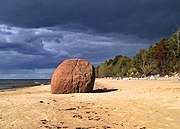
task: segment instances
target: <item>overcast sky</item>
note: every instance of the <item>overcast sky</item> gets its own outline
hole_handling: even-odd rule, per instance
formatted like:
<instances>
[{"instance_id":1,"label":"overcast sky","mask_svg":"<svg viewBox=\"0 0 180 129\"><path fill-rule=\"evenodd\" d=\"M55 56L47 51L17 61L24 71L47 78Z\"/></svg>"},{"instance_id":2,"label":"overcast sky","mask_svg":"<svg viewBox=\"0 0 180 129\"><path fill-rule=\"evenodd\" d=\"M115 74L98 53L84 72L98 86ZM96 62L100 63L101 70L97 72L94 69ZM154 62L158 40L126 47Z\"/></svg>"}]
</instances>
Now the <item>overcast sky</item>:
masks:
<instances>
[{"instance_id":1,"label":"overcast sky","mask_svg":"<svg viewBox=\"0 0 180 129\"><path fill-rule=\"evenodd\" d=\"M173 32L177 25L180 25L180 0L0 0L0 78L50 78L55 68L64 60L70 58L84 58L89 60L92 64L96 66L102 62L119 54L133 57L137 53L140 48L147 48L151 45L156 43L161 37L169 37Z\"/></svg>"}]
</instances>

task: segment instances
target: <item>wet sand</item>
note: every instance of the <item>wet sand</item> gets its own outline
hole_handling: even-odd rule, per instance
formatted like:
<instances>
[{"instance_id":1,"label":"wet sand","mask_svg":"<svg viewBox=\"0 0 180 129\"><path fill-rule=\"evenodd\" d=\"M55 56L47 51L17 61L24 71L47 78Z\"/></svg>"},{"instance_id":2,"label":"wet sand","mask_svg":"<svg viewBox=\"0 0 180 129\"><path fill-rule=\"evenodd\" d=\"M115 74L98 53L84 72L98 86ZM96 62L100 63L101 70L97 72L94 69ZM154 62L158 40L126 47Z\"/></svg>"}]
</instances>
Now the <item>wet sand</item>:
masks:
<instances>
[{"instance_id":1,"label":"wet sand","mask_svg":"<svg viewBox=\"0 0 180 129\"><path fill-rule=\"evenodd\" d=\"M94 93L65 94L50 94L50 85L44 86L40 86L9 90L0 91L0 129L55 129L59 128L76 129L104 129L108 128L117 129L180 129L180 82L169 80L115 80L97 79L95 85Z\"/></svg>"}]
</instances>

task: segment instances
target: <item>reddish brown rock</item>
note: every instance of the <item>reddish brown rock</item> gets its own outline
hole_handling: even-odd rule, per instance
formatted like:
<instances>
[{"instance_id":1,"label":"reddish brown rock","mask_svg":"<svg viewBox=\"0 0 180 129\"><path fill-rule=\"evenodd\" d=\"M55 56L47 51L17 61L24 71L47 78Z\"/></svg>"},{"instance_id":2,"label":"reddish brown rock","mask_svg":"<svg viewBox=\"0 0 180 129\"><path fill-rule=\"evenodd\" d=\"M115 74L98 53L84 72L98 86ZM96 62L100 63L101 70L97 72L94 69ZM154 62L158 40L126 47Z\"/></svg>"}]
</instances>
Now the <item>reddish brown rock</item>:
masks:
<instances>
[{"instance_id":1,"label":"reddish brown rock","mask_svg":"<svg viewBox=\"0 0 180 129\"><path fill-rule=\"evenodd\" d=\"M82 93L91 92L93 89L95 78L95 74L93 65L90 64L87 60L81 59L68 59L61 63L56 69L52 76L51 83L51 93L55 94L78 93Z\"/></svg>"}]
</instances>

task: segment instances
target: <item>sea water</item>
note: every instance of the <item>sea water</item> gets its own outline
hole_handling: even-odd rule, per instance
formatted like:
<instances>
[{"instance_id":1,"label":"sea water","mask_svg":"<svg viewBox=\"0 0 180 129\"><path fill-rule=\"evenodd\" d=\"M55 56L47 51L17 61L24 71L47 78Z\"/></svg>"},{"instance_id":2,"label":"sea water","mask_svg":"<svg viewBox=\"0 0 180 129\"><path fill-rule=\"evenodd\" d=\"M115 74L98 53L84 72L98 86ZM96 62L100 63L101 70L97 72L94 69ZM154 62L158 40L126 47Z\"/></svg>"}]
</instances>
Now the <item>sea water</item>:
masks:
<instances>
[{"instance_id":1,"label":"sea water","mask_svg":"<svg viewBox=\"0 0 180 129\"><path fill-rule=\"evenodd\" d=\"M0 79L0 90L3 89L19 88L33 86L43 85L47 85L50 84L50 79Z\"/></svg>"}]
</instances>

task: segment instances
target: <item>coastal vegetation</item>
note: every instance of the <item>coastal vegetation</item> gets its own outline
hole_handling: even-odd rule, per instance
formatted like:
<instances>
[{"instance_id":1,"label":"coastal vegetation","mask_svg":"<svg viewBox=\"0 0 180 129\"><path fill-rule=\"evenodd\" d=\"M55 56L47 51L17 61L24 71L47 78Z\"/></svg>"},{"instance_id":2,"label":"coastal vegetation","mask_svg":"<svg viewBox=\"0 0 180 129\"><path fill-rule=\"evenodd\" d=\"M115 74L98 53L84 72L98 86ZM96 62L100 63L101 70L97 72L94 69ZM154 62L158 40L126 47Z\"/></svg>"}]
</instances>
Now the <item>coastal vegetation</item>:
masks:
<instances>
[{"instance_id":1,"label":"coastal vegetation","mask_svg":"<svg viewBox=\"0 0 180 129\"><path fill-rule=\"evenodd\" d=\"M151 46L147 49L140 49L138 53L134 56L133 57L129 57L121 55L118 55L113 59L106 61L101 64L95 69L96 77L144 77L152 75L160 75L158 76L172 75L180 72L180 28L178 28L176 32L172 34L172 36L168 38L163 38L158 42L154 45Z\"/></svg>"}]
</instances>

